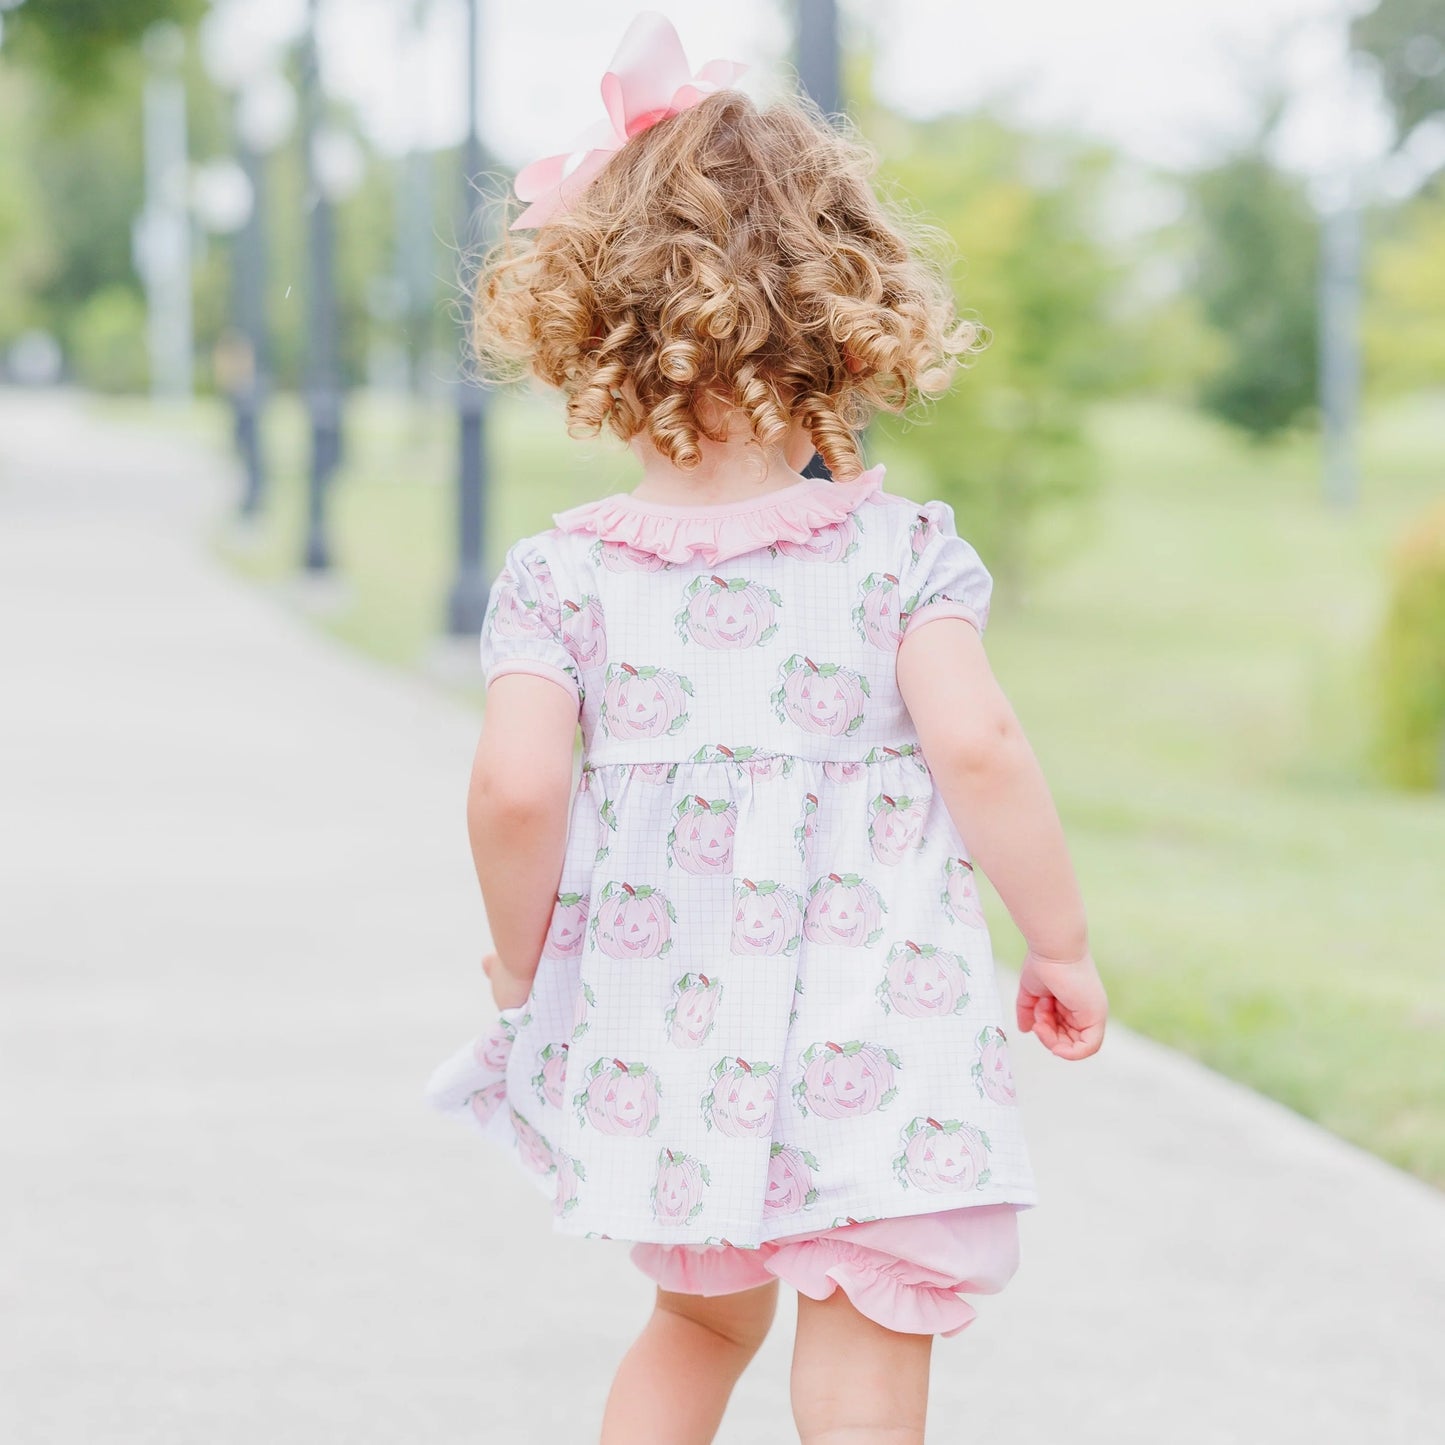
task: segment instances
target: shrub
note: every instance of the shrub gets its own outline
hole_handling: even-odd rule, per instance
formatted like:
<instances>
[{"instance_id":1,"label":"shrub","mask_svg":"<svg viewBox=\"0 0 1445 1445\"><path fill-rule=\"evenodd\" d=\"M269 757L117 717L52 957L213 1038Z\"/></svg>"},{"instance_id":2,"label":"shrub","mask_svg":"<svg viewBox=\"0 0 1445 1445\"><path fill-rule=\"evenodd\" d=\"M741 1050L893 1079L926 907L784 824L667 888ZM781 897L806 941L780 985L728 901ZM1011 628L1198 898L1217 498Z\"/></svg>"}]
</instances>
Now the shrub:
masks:
<instances>
[{"instance_id":1,"label":"shrub","mask_svg":"<svg viewBox=\"0 0 1445 1445\"><path fill-rule=\"evenodd\" d=\"M105 393L141 392L146 389L148 370L145 306L137 293L128 286L108 285L87 299L73 320L70 336L71 368L80 383Z\"/></svg>"},{"instance_id":2,"label":"shrub","mask_svg":"<svg viewBox=\"0 0 1445 1445\"><path fill-rule=\"evenodd\" d=\"M1395 555L1391 602L1378 644L1379 708L1378 745L1381 767L1389 780L1402 788L1423 789L1445 786L1445 505L1436 505L1411 530Z\"/></svg>"}]
</instances>

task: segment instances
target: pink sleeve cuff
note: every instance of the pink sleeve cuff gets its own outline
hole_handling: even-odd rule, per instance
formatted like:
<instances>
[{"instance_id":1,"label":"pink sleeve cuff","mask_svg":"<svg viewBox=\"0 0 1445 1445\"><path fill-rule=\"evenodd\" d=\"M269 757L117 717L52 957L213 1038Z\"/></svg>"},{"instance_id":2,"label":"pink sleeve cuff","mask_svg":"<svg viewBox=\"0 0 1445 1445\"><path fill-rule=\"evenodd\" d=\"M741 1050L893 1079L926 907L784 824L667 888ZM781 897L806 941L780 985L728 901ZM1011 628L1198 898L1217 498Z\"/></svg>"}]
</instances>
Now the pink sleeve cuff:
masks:
<instances>
[{"instance_id":1,"label":"pink sleeve cuff","mask_svg":"<svg viewBox=\"0 0 1445 1445\"><path fill-rule=\"evenodd\" d=\"M504 674L528 674L549 680L566 689L580 708L581 696L577 683L572 676L562 669L536 659L514 659L501 662L492 667L486 677L487 685Z\"/></svg>"},{"instance_id":2,"label":"pink sleeve cuff","mask_svg":"<svg viewBox=\"0 0 1445 1445\"><path fill-rule=\"evenodd\" d=\"M972 609L960 603L947 599L942 599L929 603L909 616L904 630L905 636L928 622L949 618L965 620L982 633L984 625L978 614Z\"/></svg>"}]
</instances>

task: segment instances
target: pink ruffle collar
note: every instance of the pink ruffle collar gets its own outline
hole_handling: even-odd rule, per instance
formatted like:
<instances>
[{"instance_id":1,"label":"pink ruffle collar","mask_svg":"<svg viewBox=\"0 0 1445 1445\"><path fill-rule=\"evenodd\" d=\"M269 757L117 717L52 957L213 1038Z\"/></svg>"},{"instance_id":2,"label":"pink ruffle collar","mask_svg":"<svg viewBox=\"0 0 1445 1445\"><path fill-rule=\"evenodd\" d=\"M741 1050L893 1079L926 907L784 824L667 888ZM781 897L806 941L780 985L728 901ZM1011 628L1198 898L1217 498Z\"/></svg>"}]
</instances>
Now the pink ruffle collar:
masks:
<instances>
[{"instance_id":1,"label":"pink ruffle collar","mask_svg":"<svg viewBox=\"0 0 1445 1445\"><path fill-rule=\"evenodd\" d=\"M627 493L618 493L553 515L557 527L564 532L591 533L604 542L620 543L673 564L698 559L710 566L781 541L803 542L819 529L840 522L882 487L885 468L881 462L849 483L810 478L749 500L725 504L663 505L638 499Z\"/></svg>"}]
</instances>

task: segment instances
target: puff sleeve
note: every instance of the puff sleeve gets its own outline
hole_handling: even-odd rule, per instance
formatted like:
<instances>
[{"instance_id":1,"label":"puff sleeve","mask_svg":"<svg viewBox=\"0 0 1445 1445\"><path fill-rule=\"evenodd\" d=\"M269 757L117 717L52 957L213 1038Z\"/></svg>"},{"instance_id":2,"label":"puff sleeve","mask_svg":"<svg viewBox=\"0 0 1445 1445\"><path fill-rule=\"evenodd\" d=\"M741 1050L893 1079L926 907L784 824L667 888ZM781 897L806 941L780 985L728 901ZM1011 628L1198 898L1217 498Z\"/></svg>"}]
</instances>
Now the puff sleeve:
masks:
<instances>
[{"instance_id":1,"label":"puff sleeve","mask_svg":"<svg viewBox=\"0 0 1445 1445\"><path fill-rule=\"evenodd\" d=\"M508 673L528 673L551 680L566 689L580 706L584 690L577 665L563 638L559 592L548 559L536 539L526 539L510 548L503 568L492 585L481 634L481 663L486 683Z\"/></svg>"},{"instance_id":2,"label":"puff sleeve","mask_svg":"<svg viewBox=\"0 0 1445 1445\"><path fill-rule=\"evenodd\" d=\"M952 507L934 500L921 506L911 523L908 536L908 558L902 571L902 630L904 634L935 619L956 617L967 621L982 632L987 622L992 590L992 578L972 546L957 535Z\"/></svg>"}]
</instances>

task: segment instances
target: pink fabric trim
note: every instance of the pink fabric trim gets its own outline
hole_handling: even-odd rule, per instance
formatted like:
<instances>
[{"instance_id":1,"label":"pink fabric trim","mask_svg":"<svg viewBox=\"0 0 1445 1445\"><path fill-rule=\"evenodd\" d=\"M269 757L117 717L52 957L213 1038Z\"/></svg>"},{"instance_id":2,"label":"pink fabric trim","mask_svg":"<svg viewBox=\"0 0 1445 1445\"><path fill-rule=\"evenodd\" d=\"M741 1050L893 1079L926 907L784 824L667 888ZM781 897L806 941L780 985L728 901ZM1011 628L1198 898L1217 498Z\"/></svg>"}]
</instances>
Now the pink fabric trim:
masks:
<instances>
[{"instance_id":1,"label":"pink fabric trim","mask_svg":"<svg viewBox=\"0 0 1445 1445\"><path fill-rule=\"evenodd\" d=\"M988 1294L1000 1292L1019 1268L1017 1205L976 1206L931 1214L864 1222L808 1235L784 1237L751 1251L725 1245L634 1245L630 1255L641 1270L666 1290L708 1296L739 1292L779 1278L810 1298L825 1299L841 1287L859 1313L899 1333L957 1335L977 1317L964 1293Z\"/></svg>"},{"instance_id":2,"label":"pink fabric trim","mask_svg":"<svg viewBox=\"0 0 1445 1445\"><path fill-rule=\"evenodd\" d=\"M507 674L529 674L552 681L565 688L579 705L581 700L579 688L574 679L564 670L542 661L529 659L510 659L498 663L488 673L485 680L487 685L500 676Z\"/></svg>"},{"instance_id":3,"label":"pink fabric trim","mask_svg":"<svg viewBox=\"0 0 1445 1445\"><path fill-rule=\"evenodd\" d=\"M909 615L903 631L906 635L929 622L948 618L966 620L982 633L982 624L977 613L963 604L947 599L941 599L930 603Z\"/></svg>"},{"instance_id":4,"label":"pink fabric trim","mask_svg":"<svg viewBox=\"0 0 1445 1445\"><path fill-rule=\"evenodd\" d=\"M885 468L881 463L848 483L813 478L742 502L697 506L661 505L620 493L555 514L554 520L560 531L592 533L603 541L622 543L674 564L697 558L711 566L780 541L804 542L818 529L839 522L881 488Z\"/></svg>"}]
</instances>

